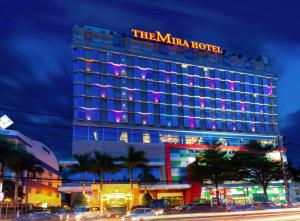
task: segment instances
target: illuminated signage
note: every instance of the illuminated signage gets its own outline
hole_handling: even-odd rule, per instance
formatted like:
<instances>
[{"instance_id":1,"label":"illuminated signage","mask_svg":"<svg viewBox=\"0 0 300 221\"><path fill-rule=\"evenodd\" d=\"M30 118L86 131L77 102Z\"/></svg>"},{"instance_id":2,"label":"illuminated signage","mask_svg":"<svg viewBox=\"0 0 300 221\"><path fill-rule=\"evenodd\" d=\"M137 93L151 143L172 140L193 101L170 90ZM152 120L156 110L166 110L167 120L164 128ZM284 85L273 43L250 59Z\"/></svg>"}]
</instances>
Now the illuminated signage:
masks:
<instances>
[{"instance_id":1,"label":"illuminated signage","mask_svg":"<svg viewBox=\"0 0 300 221\"><path fill-rule=\"evenodd\" d=\"M148 32L135 29L132 29L133 36L136 38L152 41L165 43L167 44L179 46L196 49L204 51L209 51L214 53L221 54L222 52L220 46L213 45L199 42L192 41L188 41L180 38L174 37L169 33L163 35L158 31L157 30L154 34L153 32Z\"/></svg>"}]
</instances>

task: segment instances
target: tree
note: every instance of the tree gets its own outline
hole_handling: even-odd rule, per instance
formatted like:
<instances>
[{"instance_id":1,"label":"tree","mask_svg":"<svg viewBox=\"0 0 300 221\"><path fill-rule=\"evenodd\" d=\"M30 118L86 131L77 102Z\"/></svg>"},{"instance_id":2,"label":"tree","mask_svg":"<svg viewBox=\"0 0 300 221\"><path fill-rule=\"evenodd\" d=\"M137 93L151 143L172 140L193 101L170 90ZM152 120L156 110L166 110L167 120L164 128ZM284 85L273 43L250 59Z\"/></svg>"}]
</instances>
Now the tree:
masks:
<instances>
[{"instance_id":1,"label":"tree","mask_svg":"<svg viewBox=\"0 0 300 221\"><path fill-rule=\"evenodd\" d=\"M74 158L77 160L78 164L73 165L70 171L70 173L71 173L75 174L80 173L81 177L82 185L82 191L84 196L86 193L86 183L85 177L86 173L91 172L92 172L92 160L90 154L77 154L79 155L74 155Z\"/></svg>"},{"instance_id":2,"label":"tree","mask_svg":"<svg viewBox=\"0 0 300 221\"><path fill-rule=\"evenodd\" d=\"M189 180L203 183L206 182L213 184L216 190L216 198L218 205L220 204L219 195L219 185L227 181L231 181L236 179L234 171L231 165L231 161L226 152L222 151L217 143L213 143L208 145L208 149L205 150L197 156L195 161L188 166L188 171L187 175Z\"/></svg>"},{"instance_id":3,"label":"tree","mask_svg":"<svg viewBox=\"0 0 300 221\"><path fill-rule=\"evenodd\" d=\"M143 183L147 184L148 183L156 183L157 181L157 180L153 174L152 175L151 171L149 167L145 167L144 166L143 171L138 177L140 182Z\"/></svg>"},{"instance_id":4,"label":"tree","mask_svg":"<svg viewBox=\"0 0 300 221\"><path fill-rule=\"evenodd\" d=\"M136 151L133 146L129 146L127 156L123 157L120 157L120 160L123 161L123 165L128 168L129 172L130 182L131 194L132 198L131 203L133 200L133 177L132 173L134 168L144 167L147 165L145 165L148 161L146 157L145 156L145 152L143 151Z\"/></svg>"},{"instance_id":5,"label":"tree","mask_svg":"<svg viewBox=\"0 0 300 221\"><path fill-rule=\"evenodd\" d=\"M288 160L287 168L288 172L288 177L292 179L294 181L299 182L300 180L300 168L299 164L296 168L296 165L295 167L291 160Z\"/></svg>"},{"instance_id":6,"label":"tree","mask_svg":"<svg viewBox=\"0 0 300 221\"><path fill-rule=\"evenodd\" d=\"M116 173L120 168L118 164L117 166L114 162L114 158L107 154L98 152L99 151L94 151L94 155L92 161L92 172L96 173L100 178L100 202L101 206L100 207L102 212L102 201L101 197L103 186L104 181L104 177L105 173L109 172L112 173Z\"/></svg>"},{"instance_id":7,"label":"tree","mask_svg":"<svg viewBox=\"0 0 300 221\"><path fill-rule=\"evenodd\" d=\"M146 192L142 197L142 204L145 205L149 206L153 200L153 199L150 193Z\"/></svg>"},{"instance_id":8,"label":"tree","mask_svg":"<svg viewBox=\"0 0 300 221\"><path fill-rule=\"evenodd\" d=\"M277 149L272 146L263 147L259 142L255 141L251 141L248 145L246 145L247 149L242 151L236 152L232 158L232 162L239 171L239 179L245 180L245 181L261 185L263 189L265 201L268 201L267 188L270 182L283 179L282 162L278 162L274 161L268 157L267 153L268 153Z\"/></svg>"},{"instance_id":9,"label":"tree","mask_svg":"<svg viewBox=\"0 0 300 221\"><path fill-rule=\"evenodd\" d=\"M15 173L15 183L14 194L14 198L13 202L16 204L18 201L18 191L20 179L22 175L23 172L25 171L24 166L24 161L26 162L29 157L27 150L20 146L15 146L9 153L10 157L9 158L14 160L12 160L8 161L7 166L9 168Z\"/></svg>"},{"instance_id":10,"label":"tree","mask_svg":"<svg viewBox=\"0 0 300 221\"><path fill-rule=\"evenodd\" d=\"M14 181L8 179L4 179L3 182L3 191L5 198L8 198L13 199L14 197ZM18 195L18 197L22 198L23 197L22 188L23 187L19 186Z\"/></svg>"},{"instance_id":11,"label":"tree","mask_svg":"<svg viewBox=\"0 0 300 221\"><path fill-rule=\"evenodd\" d=\"M0 137L0 172L0 192L2 192L2 189L4 177L4 173L5 169L7 166L10 159L9 157L10 155L10 151L14 148L15 144L9 141L5 138L4 137Z\"/></svg>"}]
</instances>

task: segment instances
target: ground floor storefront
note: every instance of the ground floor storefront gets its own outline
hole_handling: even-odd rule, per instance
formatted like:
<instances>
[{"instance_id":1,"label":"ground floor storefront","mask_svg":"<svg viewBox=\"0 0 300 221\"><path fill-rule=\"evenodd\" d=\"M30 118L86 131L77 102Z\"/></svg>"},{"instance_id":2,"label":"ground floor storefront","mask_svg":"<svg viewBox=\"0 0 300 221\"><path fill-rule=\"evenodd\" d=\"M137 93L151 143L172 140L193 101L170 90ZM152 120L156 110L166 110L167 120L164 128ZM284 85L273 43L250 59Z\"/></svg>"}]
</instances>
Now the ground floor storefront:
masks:
<instances>
[{"instance_id":1,"label":"ground floor storefront","mask_svg":"<svg viewBox=\"0 0 300 221\"><path fill-rule=\"evenodd\" d=\"M173 206L192 203L207 203L216 204L216 189L212 186L201 186L197 183L181 184L152 184L150 185L134 184L132 186L128 183L116 184L102 184L97 183L86 186L85 191L84 202L87 206L98 207L104 212L114 209L121 208L127 211L133 206L145 204L144 197L146 193L153 200L160 199L164 199L168 201L169 206ZM232 185L228 184L220 185L219 191L220 199L223 204L243 204L264 201L264 196L262 188L258 185L242 184L236 184ZM275 203L286 203L286 198L284 186L280 184L269 186L267 190L269 200ZM78 207L83 201L78 202L78 197L83 194L81 186L75 187L63 187L62 191L71 194L71 207Z\"/></svg>"},{"instance_id":2,"label":"ground floor storefront","mask_svg":"<svg viewBox=\"0 0 300 221\"><path fill-rule=\"evenodd\" d=\"M228 203L233 204L243 204L257 202L263 202L265 198L264 196L262 187L254 185L254 186L247 185L241 186L243 185L227 186L225 185L219 188L220 198L221 202L228 204ZM286 203L286 196L285 189L283 185L277 186L269 186L267 189L268 200L277 203ZM202 188L201 196L201 200L209 202L213 202L216 197L216 189L213 187L209 187L207 186Z\"/></svg>"}]
</instances>

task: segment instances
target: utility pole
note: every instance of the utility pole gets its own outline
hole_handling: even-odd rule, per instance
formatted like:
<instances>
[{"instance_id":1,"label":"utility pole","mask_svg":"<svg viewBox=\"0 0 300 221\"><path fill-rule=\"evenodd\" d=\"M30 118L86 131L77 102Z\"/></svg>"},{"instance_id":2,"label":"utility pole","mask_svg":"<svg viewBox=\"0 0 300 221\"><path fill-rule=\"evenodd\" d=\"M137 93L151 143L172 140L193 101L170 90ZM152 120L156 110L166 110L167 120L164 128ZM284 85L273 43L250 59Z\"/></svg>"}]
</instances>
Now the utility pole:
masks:
<instances>
[{"instance_id":1,"label":"utility pole","mask_svg":"<svg viewBox=\"0 0 300 221\"><path fill-rule=\"evenodd\" d=\"M282 170L284 183L286 198L287 204L290 205L291 203L289 195L289 190L287 174L286 161L285 163L284 158L283 154L284 156L283 150L279 149L281 162L282 162ZM278 136L278 144L279 148L283 148L284 144L283 142L283 138L282 136Z\"/></svg>"}]
</instances>

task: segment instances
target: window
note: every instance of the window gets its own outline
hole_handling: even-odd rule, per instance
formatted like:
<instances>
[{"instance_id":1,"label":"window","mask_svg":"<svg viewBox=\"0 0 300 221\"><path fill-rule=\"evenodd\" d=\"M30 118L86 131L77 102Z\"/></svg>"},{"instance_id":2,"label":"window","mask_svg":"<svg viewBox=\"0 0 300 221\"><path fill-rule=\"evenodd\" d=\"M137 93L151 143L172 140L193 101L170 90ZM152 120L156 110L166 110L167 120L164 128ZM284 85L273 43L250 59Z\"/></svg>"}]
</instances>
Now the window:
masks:
<instances>
[{"instance_id":1,"label":"window","mask_svg":"<svg viewBox=\"0 0 300 221\"><path fill-rule=\"evenodd\" d=\"M163 143L179 143L179 136L175 135L167 134L160 134L160 142Z\"/></svg>"},{"instance_id":2,"label":"window","mask_svg":"<svg viewBox=\"0 0 300 221\"><path fill-rule=\"evenodd\" d=\"M143 133L143 143L150 143L151 141L150 134L148 133Z\"/></svg>"},{"instance_id":3,"label":"window","mask_svg":"<svg viewBox=\"0 0 300 221\"><path fill-rule=\"evenodd\" d=\"M219 141L220 144L226 146L227 146L227 140L223 138L220 138Z\"/></svg>"},{"instance_id":4,"label":"window","mask_svg":"<svg viewBox=\"0 0 300 221\"><path fill-rule=\"evenodd\" d=\"M128 142L128 136L127 132L121 132L120 139L120 141Z\"/></svg>"},{"instance_id":5,"label":"window","mask_svg":"<svg viewBox=\"0 0 300 221\"><path fill-rule=\"evenodd\" d=\"M191 136L187 135L186 137L185 135L185 140L186 142L184 143L189 144L201 144L202 141L202 137L196 136Z\"/></svg>"}]
</instances>

